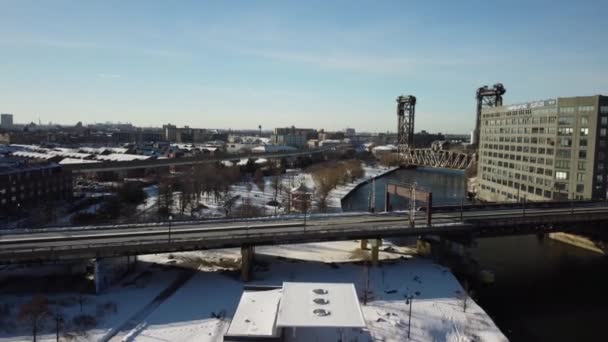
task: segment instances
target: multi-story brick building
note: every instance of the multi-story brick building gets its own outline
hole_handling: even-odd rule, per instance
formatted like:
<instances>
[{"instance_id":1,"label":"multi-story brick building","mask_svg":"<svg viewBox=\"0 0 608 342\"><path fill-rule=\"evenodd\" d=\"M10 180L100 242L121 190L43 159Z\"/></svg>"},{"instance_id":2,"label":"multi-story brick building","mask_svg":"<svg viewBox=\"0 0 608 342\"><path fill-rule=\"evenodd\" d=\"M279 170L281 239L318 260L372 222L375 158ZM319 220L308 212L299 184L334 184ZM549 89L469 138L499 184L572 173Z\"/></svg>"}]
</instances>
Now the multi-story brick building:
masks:
<instances>
[{"instance_id":1,"label":"multi-story brick building","mask_svg":"<svg viewBox=\"0 0 608 342\"><path fill-rule=\"evenodd\" d=\"M20 209L31 207L57 200L71 198L73 188L71 172L64 170L60 165L46 162L36 162L12 161L14 162L0 164L0 214L8 214L13 213Z\"/></svg>"},{"instance_id":2,"label":"multi-story brick building","mask_svg":"<svg viewBox=\"0 0 608 342\"><path fill-rule=\"evenodd\" d=\"M605 199L607 195L608 149L608 96L593 96L561 98L485 109L482 111L478 169L479 183L478 195L480 199L492 201L551 200L576 199Z\"/></svg>"},{"instance_id":3,"label":"multi-story brick building","mask_svg":"<svg viewBox=\"0 0 608 342\"><path fill-rule=\"evenodd\" d=\"M306 146L309 139L318 139L318 134L315 129L299 128L295 128L293 125L292 127L282 128L275 128L273 133L271 137L271 142L276 145L284 145L296 147L300 148Z\"/></svg>"}]
</instances>

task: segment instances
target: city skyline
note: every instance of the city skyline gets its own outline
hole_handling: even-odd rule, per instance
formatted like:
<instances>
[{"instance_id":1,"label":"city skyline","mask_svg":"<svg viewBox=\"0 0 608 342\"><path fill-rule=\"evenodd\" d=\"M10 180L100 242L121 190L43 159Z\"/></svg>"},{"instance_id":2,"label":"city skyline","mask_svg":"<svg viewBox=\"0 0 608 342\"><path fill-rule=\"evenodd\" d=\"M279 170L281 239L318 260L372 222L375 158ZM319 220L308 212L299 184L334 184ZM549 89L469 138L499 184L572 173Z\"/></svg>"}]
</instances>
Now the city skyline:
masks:
<instances>
[{"instance_id":1,"label":"city skyline","mask_svg":"<svg viewBox=\"0 0 608 342\"><path fill-rule=\"evenodd\" d=\"M396 129L395 98L403 93L417 96L416 131L470 133L475 121L475 90L484 84L505 83L505 104L574 95L605 94L606 64L604 60L608 47L598 44L608 30L601 17L608 5L587 1L587 5L548 1L509 3L470 2L465 4L381 2L343 2L325 3L269 2L252 4L181 2L178 7L168 2L82 3L73 1L39 2L3 2L0 67L3 81L0 86L0 112L14 114L17 122L53 122L68 124L127 120L137 126L160 126L168 122L181 126L243 129L294 126L340 130L350 126L360 131L392 132Z\"/></svg>"}]
</instances>

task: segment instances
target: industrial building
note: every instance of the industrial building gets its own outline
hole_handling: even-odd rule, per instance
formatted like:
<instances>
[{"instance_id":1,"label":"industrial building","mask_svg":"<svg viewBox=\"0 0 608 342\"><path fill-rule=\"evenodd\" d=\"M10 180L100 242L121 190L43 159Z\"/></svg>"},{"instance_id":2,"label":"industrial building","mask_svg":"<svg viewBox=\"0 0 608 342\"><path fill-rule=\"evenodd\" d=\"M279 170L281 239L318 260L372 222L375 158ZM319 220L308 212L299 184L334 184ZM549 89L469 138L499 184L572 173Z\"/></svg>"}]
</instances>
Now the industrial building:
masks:
<instances>
[{"instance_id":1,"label":"industrial building","mask_svg":"<svg viewBox=\"0 0 608 342\"><path fill-rule=\"evenodd\" d=\"M60 165L41 160L35 161L28 161L6 158L4 158L0 164L0 215L10 214L25 208L31 207L58 200L72 198L72 173L63 169Z\"/></svg>"},{"instance_id":2,"label":"industrial building","mask_svg":"<svg viewBox=\"0 0 608 342\"><path fill-rule=\"evenodd\" d=\"M305 147L310 139L318 139L318 134L315 129L301 128L297 128L293 126L292 127L282 128L275 128L273 133L271 137L271 142L276 145L284 145L291 146L299 148Z\"/></svg>"},{"instance_id":3,"label":"industrial building","mask_svg":"<svg viewBox=\"0 0 608 342\"><path fill-rule=\"evenodd\" d=\"M483 108L481 112L478 175L478 197L483 200L492 201L532 201L596 199L605 199L607 195L608 115L608 96L592 96L560 98L519 104Z\"/></svg>"}]
</instances>

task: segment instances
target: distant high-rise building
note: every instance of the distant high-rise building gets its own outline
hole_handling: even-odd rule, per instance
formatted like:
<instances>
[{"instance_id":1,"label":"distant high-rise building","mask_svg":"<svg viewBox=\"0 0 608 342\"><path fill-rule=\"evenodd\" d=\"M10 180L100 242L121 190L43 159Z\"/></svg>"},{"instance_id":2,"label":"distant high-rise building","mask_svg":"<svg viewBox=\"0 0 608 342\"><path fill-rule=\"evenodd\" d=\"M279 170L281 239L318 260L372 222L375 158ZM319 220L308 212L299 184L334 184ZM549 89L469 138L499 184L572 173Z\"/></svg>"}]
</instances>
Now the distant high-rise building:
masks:
<instances>
[{"instance_id":1,"label":"distant high-rise building","mask_svg":"<svg viewBox=\"0 0 608 342\"><path fill-rule=\"evenodd\" d=\"M165 140L171 142L176 142L178 139L178 130L176 126L171 124L166 124L168 125L163 125L163 129L164 137Z\"/></svg>"},{"instance_id":2,"label":"distant high-rise building","mask_svg":"<svg viewBox=\"0 0 608 342\"><path fill-rule=\"evenodd\" d=\"M0 115L0 127L5 129L12 128L13 124L13 114L4 113Z\"/></svg>"}]
</instances>

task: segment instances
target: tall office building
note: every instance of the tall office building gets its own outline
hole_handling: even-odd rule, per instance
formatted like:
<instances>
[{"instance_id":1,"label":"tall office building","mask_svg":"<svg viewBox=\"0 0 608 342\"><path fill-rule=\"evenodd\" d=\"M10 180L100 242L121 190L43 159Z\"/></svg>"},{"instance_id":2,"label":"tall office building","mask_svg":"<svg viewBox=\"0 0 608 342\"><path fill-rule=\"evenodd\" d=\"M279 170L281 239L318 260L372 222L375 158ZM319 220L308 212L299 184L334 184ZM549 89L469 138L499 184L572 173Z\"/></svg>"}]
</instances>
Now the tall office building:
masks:
<instances>
[{"instance_id":1,"label":"tall office building","mask_svg":"<svg viewBox=\"0 0 608 342\"><path fill-rule=\"evenodd\" d=\"M3 128L7 129L12 127L13 125L13 116L12 114L2 113L4 114L0 114L0 127Z\"/></svg>"},{"instance_id":2,"label":"tall office building","mask_svg":"<svg viewBox=\"0 0 608 342\"><path fill-rule=\"evenodd\" d=\"M524 200L539 201L574 199L603 199L607 198L608 184L607 174L608 170L608 96L592 96L560 98L484 109L482 113L479 152L478 174L479 180L478 197L483 200L492 201L520 201Z\"/></svg>"}]
</instances>

